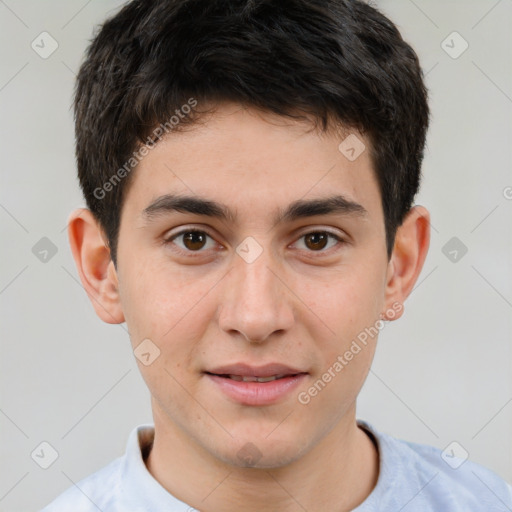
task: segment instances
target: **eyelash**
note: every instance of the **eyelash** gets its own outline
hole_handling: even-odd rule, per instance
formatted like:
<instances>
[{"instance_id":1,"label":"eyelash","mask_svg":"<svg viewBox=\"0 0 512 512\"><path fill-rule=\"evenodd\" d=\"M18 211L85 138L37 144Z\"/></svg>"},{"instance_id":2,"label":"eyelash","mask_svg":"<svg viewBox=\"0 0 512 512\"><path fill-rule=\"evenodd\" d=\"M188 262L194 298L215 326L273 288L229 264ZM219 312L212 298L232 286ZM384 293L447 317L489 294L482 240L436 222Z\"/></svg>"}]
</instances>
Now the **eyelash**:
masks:
<instances>
[{"instance_id":1,"label":"eyelash","mask_svg":"<svg viewBox=\"0 0 512 512\"><path fill-rule=\"evenodd\" d=\"M213 240L213 238L207 231L195 228L189 228L178 232L163 240L165 245L175 245L174 240L185 234L194 233L200 233L205 235ZM343 245L347 243L346 240L338 235L327 230L317 230L304 233L297 239L300 240L309 235L316 234L325 234L329 237L335 239L338 243L338 245ZM176 250L180 253L188 256L193 255L199 255L207 251L201 249L197 251L186 250L179 247ZM321 255L326 254L332 247L325 250L324 249L317 251L308 250L307 252L313 253L317 253Z\"/></svg>"}]
</instances>

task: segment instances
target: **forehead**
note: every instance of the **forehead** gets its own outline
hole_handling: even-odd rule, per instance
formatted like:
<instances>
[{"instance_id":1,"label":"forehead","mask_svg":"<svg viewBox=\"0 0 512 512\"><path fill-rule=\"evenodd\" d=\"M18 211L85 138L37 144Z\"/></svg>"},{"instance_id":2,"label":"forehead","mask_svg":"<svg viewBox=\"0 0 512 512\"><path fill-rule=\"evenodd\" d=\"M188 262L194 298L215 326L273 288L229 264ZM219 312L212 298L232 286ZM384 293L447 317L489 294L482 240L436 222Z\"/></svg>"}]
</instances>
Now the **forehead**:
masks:
<instances>
[{"instance_id":1,"label":"forehead","mask_svg":"<svg viewBox=\"0 0 512 512\"><path fill-rule=\"evenodd\" d=\"M290 212L290 205L301 201L335 197L344 199L347 205L361 205L360 213L365 211L370 217L382 215L380 195L372 166L368 141L357 132L323 133L313 129L311 123L263 113L234 104L221 105L206 120L169 134L157 143L138 164L126 195L124 208L130 216L146 217L157 202L165 202L165 196L185 196L215 203L214 208L221 207L225 218L232 221L266 219L273 224Z\"/></svg>"}]
</instances>

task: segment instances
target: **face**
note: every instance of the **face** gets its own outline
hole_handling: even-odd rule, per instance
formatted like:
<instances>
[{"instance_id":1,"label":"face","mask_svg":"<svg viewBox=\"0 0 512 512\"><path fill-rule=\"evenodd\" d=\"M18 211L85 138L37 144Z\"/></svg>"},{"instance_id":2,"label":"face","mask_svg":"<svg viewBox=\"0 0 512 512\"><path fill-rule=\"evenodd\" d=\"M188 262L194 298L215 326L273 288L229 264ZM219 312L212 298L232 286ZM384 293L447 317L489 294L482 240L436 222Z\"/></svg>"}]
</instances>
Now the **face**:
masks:
<instances>
[{"instance_id":1,"label":"face","mask_svg":"<svg viewBox=\"0 0 512 512\"><path fill-rule=\"evenodd\" d=\"M126 195L119 232L117 275L120 300L134 350L146 354L137 362L152 395L156 429L161 422L218 460L241 466L247 450L257 466L274 467L294 461L336 429L346 428L347 422L354 420L354 405L373 358L376 336L353 345L365 330L379 324L379 314L391 307L386 292L388 264L381 198L367 148L356 160L348 159L338 147L344 138L312 131L310 125L226 104L205 122L161 140L139 164Z\"/></svg>"}]
</instances>

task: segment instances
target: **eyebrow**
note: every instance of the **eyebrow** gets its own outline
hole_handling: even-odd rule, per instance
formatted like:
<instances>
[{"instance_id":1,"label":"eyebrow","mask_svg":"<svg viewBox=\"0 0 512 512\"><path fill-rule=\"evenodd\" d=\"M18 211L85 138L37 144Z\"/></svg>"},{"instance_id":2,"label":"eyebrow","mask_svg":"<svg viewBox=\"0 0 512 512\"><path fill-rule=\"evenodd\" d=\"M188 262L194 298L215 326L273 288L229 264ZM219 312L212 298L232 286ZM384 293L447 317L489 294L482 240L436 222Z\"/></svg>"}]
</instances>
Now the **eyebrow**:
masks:
<instances>
[{"instance_id":1,"label":"eyebrow","mask_svg":"<svg viewBox=\"0 0 512 512\"><path fill-rule=\"evenodd\" d=\"M189 213L218 219L225 222L236 223L237 215L225 205L215 201L193 196L167 194L159 197L143 210L142 214L145 219L149 221L161 216L176 212ZM363 206L341 195L328 196L330 197L307 200L301 199L293 202L285 209L280 209L273 220L274 226L280 223L289 222L303 218L321 215L338 214L353 216L367 216L368 212Z\"/></svg>"}]
</instances>

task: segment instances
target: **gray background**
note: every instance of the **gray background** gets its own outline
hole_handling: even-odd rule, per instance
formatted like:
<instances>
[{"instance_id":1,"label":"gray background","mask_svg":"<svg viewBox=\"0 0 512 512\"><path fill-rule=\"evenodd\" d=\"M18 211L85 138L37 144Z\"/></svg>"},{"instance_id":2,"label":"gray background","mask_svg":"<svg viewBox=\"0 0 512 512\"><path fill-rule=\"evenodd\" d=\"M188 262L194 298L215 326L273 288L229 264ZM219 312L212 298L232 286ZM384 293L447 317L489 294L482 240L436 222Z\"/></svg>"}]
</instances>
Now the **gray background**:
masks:
<instances>
[{"instance_id":1,"label":"gray background","mask_svg":"<svg viewBox=\"0 0 512 512\"><path fill-rule=\"evenodd\" d=\"M78 279L67 241L66 222L71 209L84 205L75 176L71 101L75 75L94 26L116 10L120 1L28 1L0 0L1 66L0 72L1 166L0 224L3 251L0 275L0 295L2 327L0 421L0 511L31 511L43 506L63 490L123 453L129 432L138 424L152 421L148 393L136 366L125 327L104 324L97 318ZM443 449L455 439L469 454L470 459L485 465L512 482L512 276L512 175L511 171L512 55L512 0L445 1L437 0L383 0L376 3L394 21L418 53L427 76L433 114L424 168L424 182L417 203L425 205L432 213L432 245L417 286L406 303L404 318L387 326L381 334L374 364L359 399L358 417L373 423L378 429L404 439L433 445ZM45 440L58 451L58 459L45 471L30 456ZM45 60L30 46L43 30L49 32L60 46ZM36 244L46 236L58 251L44 255ZM464 41L449 34L456 30L470 46L455 59ZM442 248L455 236L455 245Z\"/></svg>"}]
</instances>

